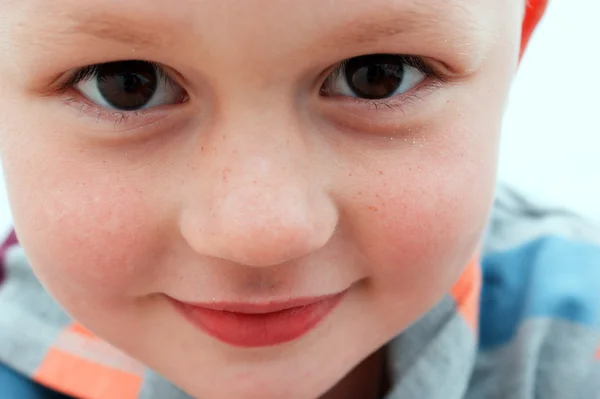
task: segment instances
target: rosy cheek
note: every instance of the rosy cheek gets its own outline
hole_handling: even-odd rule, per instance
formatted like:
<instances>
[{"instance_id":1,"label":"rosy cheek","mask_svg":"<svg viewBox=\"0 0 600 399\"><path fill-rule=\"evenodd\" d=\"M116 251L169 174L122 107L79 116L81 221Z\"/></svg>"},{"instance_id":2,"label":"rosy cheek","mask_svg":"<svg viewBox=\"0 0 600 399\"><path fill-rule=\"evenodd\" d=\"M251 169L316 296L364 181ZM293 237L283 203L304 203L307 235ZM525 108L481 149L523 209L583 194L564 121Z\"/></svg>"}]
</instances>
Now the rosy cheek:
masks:
<instances>
[{"instance_id":1,"label":"rosy cheek","mask_svg":"<svg viewBox=\"0 0 600 399\"><path fill-rule=\"evenodd\" d=\"M119 297L135 295L153 276L153 265L161 250L159 209L152 207L141 189L122 179L71 170L66 174L45 170L44 180L30 179L45 182L35 188L46 195L42 197L28 196L26 187L22 186L12 194L19 237L36 271L52 291L78 292L83 296Z\"/></svg>"},{"instance_id":2,"label":"rosy cheek","mask_svg":"<svg viewBox=\"0 0 600 399\"><path fill-rule=\"evenodd\" d=\"M445 283L454 278L458 269L466 264L478 244L479 238L486 221L493 194L495 172L494 161L494 140L488 135L488 141L468 137L460 143L471 143L467 146L460 146L459 141L444 143L433 143L434 148L419 148L404 152L397 162L383 162L379 164L376 173L355 177L361 180L352 207L357 219L354 229L363 250L371 261L372 273L381 281L386 281L397 288L427 280ZM445 154L444 158L437 154Z\"/></svg>"}]
</instances>

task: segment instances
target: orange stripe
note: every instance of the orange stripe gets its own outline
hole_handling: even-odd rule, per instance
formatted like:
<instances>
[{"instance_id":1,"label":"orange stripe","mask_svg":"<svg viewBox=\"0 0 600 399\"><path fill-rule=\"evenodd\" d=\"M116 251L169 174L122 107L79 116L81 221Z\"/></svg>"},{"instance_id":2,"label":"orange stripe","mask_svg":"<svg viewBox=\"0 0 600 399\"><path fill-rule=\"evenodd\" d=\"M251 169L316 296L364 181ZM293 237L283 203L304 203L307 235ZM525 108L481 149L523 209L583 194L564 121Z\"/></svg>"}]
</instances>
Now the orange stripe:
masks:
<instances>
[{"instance_id":1,"label":"orange stripe","mask_svg":"<svg viewBox=\"0 0 600 399\"><path fill-rule=\"evenodd\" d=\"M69 331L73 333L78 334L88 339L94 340L98 340L98 338L92 333L79 324L75 323L68 328L68 332Z\"/></svg>"},{"instance_id":2,"label":"orange stripe","mask_svg":"<svg viewBox=\"0 0 600 399\"><path fill-rule=\"evenodd\" d=\"M59 392L82 399L136 399L141 391L143 380L144 367L140 364L98 338L78 324L73 324L65 329L57 338L33 377L36 381Z\"/></svg>"},{"instance_id":3,"label":"orange stripe","mask_svg":"<svg viewBox=\"0 0 600 399\"><path fill-rule=\"evenodd\" d=\"M34 376L36 381L59 392L82 399L136 399L141 389L142 380L140 376L130 374L94 363L74 356L56 349L50 349L40 367Z\"/></svg>"},{"instance_id":4,"label":"orange stripe","mask_svg":"<svg viewBox=\"0 0 600 399\"><path fill-rule=\"evenodd\" d=\"M600 360L600 347L599 347L596 353L596 359Z\"/></svg>"},{"instance_id":5,"label":"orange stripe","mask_svg":"<svg viewBox=\"0 0 600 399\"><path fill-rule=\"evenodd\" d=\"M462 315L467 323L474 331L478 331L479 317L479 305L481 285L481 271L478 256L474 256L463 273L460 277L456 284L452 287L451 294L455 300L458 308L458 312Z\"/></svg>"}]
</instances>

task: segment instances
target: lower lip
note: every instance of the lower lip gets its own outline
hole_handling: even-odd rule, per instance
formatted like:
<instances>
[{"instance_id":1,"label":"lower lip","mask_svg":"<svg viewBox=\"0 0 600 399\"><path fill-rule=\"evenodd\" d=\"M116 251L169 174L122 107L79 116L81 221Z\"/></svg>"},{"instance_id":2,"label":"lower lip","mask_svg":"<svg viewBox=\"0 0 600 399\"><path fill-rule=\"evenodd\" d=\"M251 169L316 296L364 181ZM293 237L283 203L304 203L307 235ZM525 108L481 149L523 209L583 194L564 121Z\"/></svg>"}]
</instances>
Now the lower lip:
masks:
<instances>
[{"instance_id":1,"label":"lower lip","mask_svg":"<svg viewBox=\"0 0 600 399\"><path fill-rule=\"evenodd\" d=\"M308 305L297 307L275 312L254 314L222 311L187 304L177 301L172 301L177 311L193 324L211 336L230 345L249 348L274 346L298 339L312 330L333 311L340 302L345 294L341 293L334 296L324 298Z\"/></svg>"}]
</instances>

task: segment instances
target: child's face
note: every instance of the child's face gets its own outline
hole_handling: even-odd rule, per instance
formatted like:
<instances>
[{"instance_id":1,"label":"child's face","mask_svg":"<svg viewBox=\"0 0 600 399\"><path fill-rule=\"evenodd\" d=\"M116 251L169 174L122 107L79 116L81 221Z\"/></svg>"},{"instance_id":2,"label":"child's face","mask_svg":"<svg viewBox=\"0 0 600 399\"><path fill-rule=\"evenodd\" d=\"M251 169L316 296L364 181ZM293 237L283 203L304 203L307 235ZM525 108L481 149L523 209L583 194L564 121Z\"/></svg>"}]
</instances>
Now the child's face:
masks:
<instances>
[{"instance_id":1,"label":"child's face","mask_svg":"<svg viewBox=\"0 0 600 399\"><path fill-rule=\"evenodd\" d=\"M50 292L82 323L107 340L134 355L199 398L312 398L328 390L345 374L433 306L449 289L476 250L492 199L500 125L510 83L517 63L523 2L491 0L200 1L118 0L0 0L0 146L17 232L35 270ZM295 310L284 324L271 319L257 329L257 316L233 316L228 329L218 315L212 336L183 317L169 298L192 303L262 303L343 293L341 300L313 329ZM76 76L82 66L127 60L147 60L157 63L167 78L157 77L152 63L113 63ZM355 57L372 54L401 54L413 57L390 56ZM308 319L319 316L310 306Z\"/></svg>"}]
</instances>

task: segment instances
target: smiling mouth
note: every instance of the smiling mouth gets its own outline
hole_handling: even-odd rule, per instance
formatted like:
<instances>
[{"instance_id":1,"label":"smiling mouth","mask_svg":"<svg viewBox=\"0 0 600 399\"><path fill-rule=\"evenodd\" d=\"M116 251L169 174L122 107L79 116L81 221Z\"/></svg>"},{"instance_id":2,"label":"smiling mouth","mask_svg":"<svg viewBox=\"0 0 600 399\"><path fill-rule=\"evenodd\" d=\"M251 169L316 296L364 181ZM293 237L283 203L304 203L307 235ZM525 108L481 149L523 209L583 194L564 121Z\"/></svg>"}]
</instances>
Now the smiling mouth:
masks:
<instances>
[{"instance_id":1,"label":"smiling mouth","mask_svg":"<svg viewBox=\"0 0 600 399\"><path fill-rule=\"evenodd\" d=\"M255 347L266 347L281 344L295 340L303 336L318 326L339 304L345 295L346 291L332 295L309 298L304 298L281 302L273 302L260 304L244 303L220 303L192 304L179 301L169 298L176 311L193 325L214 338L233 346L250 348Z\"/></svg>"}]
</instances>

